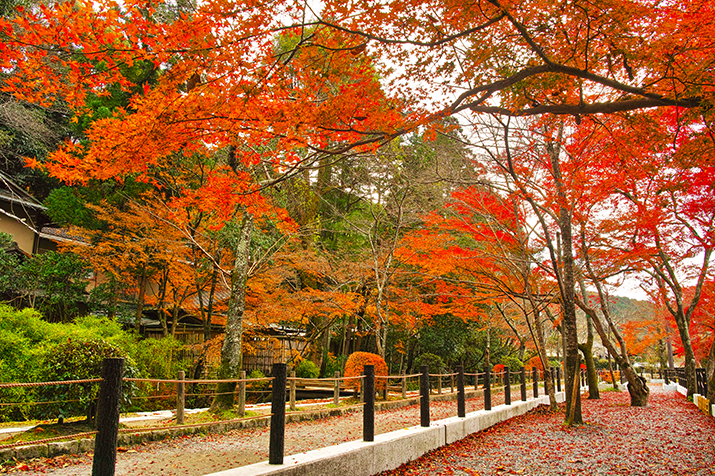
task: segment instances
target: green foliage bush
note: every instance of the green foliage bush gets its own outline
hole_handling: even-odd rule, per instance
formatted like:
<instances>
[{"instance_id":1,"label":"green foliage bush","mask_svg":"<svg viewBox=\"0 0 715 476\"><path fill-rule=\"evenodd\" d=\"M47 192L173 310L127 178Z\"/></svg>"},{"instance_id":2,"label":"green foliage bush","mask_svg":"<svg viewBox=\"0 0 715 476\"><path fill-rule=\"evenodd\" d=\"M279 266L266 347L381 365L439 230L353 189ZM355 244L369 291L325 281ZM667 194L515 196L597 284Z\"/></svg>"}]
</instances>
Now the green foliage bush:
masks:
<instances>
[{"instance_id":1,"label":"green foliage bush","mask_svg":"<svg viewBox=\"0 0 715 476\"><path fill-rule=\"evenodd\" d=\"M329 354L327 361L325 364L325 375L322 377L329 378L334 377L336 371L342 373L343 366L347 359L346 357L340 358L336 357L331 354Z\"/></svg>"},{"instance_id":2,"label":"green foliage bush","mask_svg":"<svg viewBox=\"0 0 715 476\"><path fill-rule=\"evenodd\" d=\"M69 339L68 341L52 348L45 356L40 366L42 370L42 376L45 381L64 381L94 379L101 378L102 364L105 358L124 358L124 377L134 377L137 373L133 360L124 352L117 347L102 340L81 341ZM52 403L38 406L40 415L44 417L60 417L64 418L85 414L89 417L93 417L91 409L99 391L99 383L80 383L68 385L64 384L37 387L36 397L38 401ZM129 392L126 384L123 389L124 396L128 398Z\"/></svg>"},{"instance_id":3,"label":"green foliage bush","mask_svg":"<svg viewBox=\"0 0 715 476\"><path fill-rule=\"evenodd\" d=\"M255 403L263 401L265 398L265 393L270 385L270 381L259 381L257 382L248 382L246 386L246 400L250 403ZM254 369L247 374L247 379L263 379L267 377L260 369Z\"/></svg>"},{"instance_id":4,"label":"green foliage bush","mask_svg":"<svg viewBox=\"0 0 715 476\"><path fill-rule=\"evenodd\" d=\"M308 359L303 359L296 367L295 371L298 378L307 378L311 379L318 378L320 373L320 369L318 367L315 363Z\"/></svg>"},{"instance_id":5,"label":"green foliage bush","mask_svg":"<svg viewBox=\"0 0 715 476\"><path fill-rule=\"evenodd\" d=\"M77 345L90 342L97 343L94 349L101 357L109 348L114 349L114 355L125 357L125 376L165 379L172 379L176 377L178 370L187 370L190 366L188 359L183 358L183 344L172 337L161 339L141 339L138 335L123 330L120 324L104 316L86 316L77 318L74 323L50 323L43 320L39 312L32 309L18 310L0 303L0 382L42 382L68 379L72 375L88 375L82 369L66 371L62 376L57 367L61 355L68 364L73 358L67 344ZM43 387L24 387L0 388L0 402L18 404L0 406L0 421L32 419L76 413L82 414L96 389L83 387L74 406L63 407L53 404L35 405L35 401L56 401L66 397L63 389L58 386L50 390L38 390ZM125 381L125 388L137 396L150 396L173 393L173 387L163 384L158 390L155 384L128 385ZM165 399L136 399L131 407L125 401L125 408L135 410L152 410L162 408L171 408L175 403L172 398ZM91 372L98 378L102 367L100 362ZM86 362L78 360L77 365L91 362L90 356L85 355Z\"/></svg>"},{"instance_id":6,"label":"green foliage bush","mask_svg":"<svg viewBox=\"0 0 715 476\"><path fill-rule=\"evenodd\" d=\"M508 367L512 373L520 372L521 367L525 364L515 356L505 356L501 358L501 362L504 366Z\"/></svg>"},{"instance_id":7,"label":"green foliage bush","mask_svg":"<svg viewBox=\"0 0 715 476\"><path fill-rule=\"evenodd\" d=\"M79 256L72 253L62 253L50 251L38 254L24 260L16 269L12 279L13 287L11 291L23 297L24 302L37 309L54 320L66 321L79 314L80 306L86 302L85 288L86 284L84 279L87 272L87 265Z\"/></svg>"},{"instance_id":8,"label":"green foliage bush","mask_svg":"<svg viewBox=\"0 0 715 476\"><path fill-rule=\"evenodd\" d=\"M441 357L437 355L430 353L424 353L415 359L414 366L415 369L418 373L421 366L426 365L429 367L429 373L434 374L444 373L446 369L445 363Z\"/></svg>"}]
</instances>

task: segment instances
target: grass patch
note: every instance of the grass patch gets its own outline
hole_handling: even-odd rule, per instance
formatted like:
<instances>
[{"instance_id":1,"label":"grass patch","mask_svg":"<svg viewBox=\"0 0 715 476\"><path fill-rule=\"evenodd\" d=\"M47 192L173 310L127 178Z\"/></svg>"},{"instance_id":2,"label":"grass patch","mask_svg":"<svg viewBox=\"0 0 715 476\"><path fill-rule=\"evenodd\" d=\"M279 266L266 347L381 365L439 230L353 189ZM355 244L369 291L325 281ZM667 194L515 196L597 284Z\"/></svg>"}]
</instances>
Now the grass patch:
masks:
<instances>
[{"instance_id":1,"label":"grass patch","mask_svg":"<svg viewBox=\"0 0 715 476\"><path fill-rule=\"evenodd\" d=\"M82 433L96 431L94 424L83 419L72 421L61 424L47 422L41 423L24 432L3 440L3 444L7 444L19 442L31 442L44 439L65 436L70 436ZM126 426L120 425L120 429Z\"/></svg>"},{"instance_id":2,"label":"grass patch","mask_svg":"<svg viewBox=\"0 0 715 476\"><path fill-rule=\"evenodd\" d=\"M246 411L243 417L240 415L237 409L231 409L218 413L218 414L207 411L185 415L185 423L188 424L210 423L244 418L253 417L261 415L261 412L250 411Z\"/></svg>"},{"instance_id":3,"label":"grass patch","mask_svg":"<svg viewBox=\"0 0 715 476\"><path fill-rule=\"evenodd\" d=\"M615 388L611 386L610 386L603 388L599 388L599 391L602 392L612 392L619 393L622 391L618 388Z\"/></svg>"}]
</instances>

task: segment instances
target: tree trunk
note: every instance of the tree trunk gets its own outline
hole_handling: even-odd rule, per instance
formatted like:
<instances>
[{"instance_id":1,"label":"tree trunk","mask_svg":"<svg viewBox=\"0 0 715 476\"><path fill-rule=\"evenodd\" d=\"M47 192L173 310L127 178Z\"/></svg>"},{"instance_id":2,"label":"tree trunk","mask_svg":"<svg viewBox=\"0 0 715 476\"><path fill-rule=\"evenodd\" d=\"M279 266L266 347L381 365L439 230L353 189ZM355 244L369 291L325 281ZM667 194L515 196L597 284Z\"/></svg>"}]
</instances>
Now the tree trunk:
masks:
<instances>
[{"instance_id":1,"label":"tree trunk","mask_svg":"<svg viewBox=\"0 0 715 476\"><path fill-rule=\"evenodd\" d=\"M571 424L579 425L583 423L580 398L580 391L573 395L573 388L576 369L580 366L580 361L578 345L576 312L575 305L575 278L571 228L571 217L567 209L561 206L560 226L563 242L563 277L562 298L563 319L562 324L564 331L563 336L566 355L564 356L565 364L566 415L574 415Z\"/></svg>"},{"instance_id":2,"label":"tree trunk","mask_svg":"<svg viewBox=\"0 0 715 476\"><path fill-rule=\"evenodd\" d=\"M486 329L486 343L484 352L484 356L485 366L491 370L492 366L491 365L491 356L490 358L491 350L491 326L489 322Z\"/></svg>"},{"instance_id":3,"label":"tree trunk","mask_svg":"<svg viewBox=\"0 0 715 476\"><path fill-rule=\"evenodd\" d=\"M230 276L230 294L226 328L221 355L221 362L218 374L219 379L234 379L239 377L242 364L242 346L243 318L245 309L246 283L249 266L249 251L253 225L253 220L251 215L245 212L235 247L235 260L233 269ZM218 412L229 409L233 406L236 382L225 382L217 385L216 395L211 406L211 412Z\"/></svg>"},{"instance_id":4,"label":"tree trunk","mask_svg":"<svg viewBox=\"0 0 715 476\"><path fill-rule=\"evenodd\" d=\"M210 340L212 336L211 333L211 325L216 286L218 278L218 270L214 264L211 278L211 282L208 305L204 311L203 295L201 289L197 290L198 294L201 311L203 318L203 336L204 342Z\"/></svg>"},{"instance_id":5,"label":"tree trunk","mask_svg":"<svg viewBox=\"0 0 715 476\"><path fill-rule=\"evenodd\" d=\"M591 336L590 340L583 344L579 344L579 348L583 354L587 372L587 377L589 389L589 399L600 399L600 394L598 388L598 376L595 367L595 363L593 357L593 336Z\"/></svg>"},{"instance_id":6,"label":"tree trunk","mask_svg":"<svg viewBox=\"0 0 715 476\"><path fill-rule=\"evenodd\" d=\"M697 393L696 384L696 366L695 357L691 342L689 329L690 325L689 321L685 316L682 309L682 306L678 306L675 319L683 348L684 354L685 372L687 388L687 395L691 396Z\"/></svg>"},{"instance_id":7,"label":"tree trunk","mask_svg":"<svg viewBox=\"0 0 715 476\"><path fill-rule=\"evenodd\" d=\"M594 340L593 323L586 313L587 335L587 339L585 343L579 345L579 349L582 352L587 370L587 376L589 391L589 399L600 399L600 395L598 387L598 378L593 357L593 346ZM583 276L580 276L579 283L584 303L588 301L588 297Z\"/></svg>"},{"instance_id":8,"label":"tree trunk","mask_svg":"<svg viewBox=\"0 0 715 476\"><path fill-rule=\"evenodd\" d=\"M607 356L608 363L610 376L611 377L612 387L616 390L618 390L618 384L616 380L614 370L613 371L612 358L610 352L609 352Z\"/></svg>"},{"instance_id":9,"label":"tree trunk","mask_svg":"<svg viewBox=\"0 0 715 476\"><path fill-rule=\"evenodd\" d=\"M558 129L558 141L546 141L546 147L548 154L559 201L558 227L561 234L562 246L560 256L553 256L553 249L551 249L554 271L558 278L563 318L562 322L565 353L564 357L565 367L566 414L570 424L579 425L583 423L580 398L580 392L573 396L573 388L575 371L580 365L580 359L578 347L575 295L575 269L573 252L572 221L571 211L568 205L569 201L562 178L560 166L560 149L563 130L563 123ZM558 259L562 259L561 266L558 266Z\"/></svg>"},{"instance_id":10,"label":"tree trunk","mask_svg":"<svg viewBox=\"0 0 715 476\"><path fill-rule=\"evenodd\" d=\"M171 336L175 338L178 325L178 317L180 308L178 305L174 305L172 309L172 315Z\"/></svg>"},{"instance_id":11,"label":"tree trunk","mask_svg":"<svg viewBox=\"0 0 715 476\"><path fill-rule=\"evenodd\" d=\"M647 406L649 397L649 389L645 378L636 373L632 366L628 364L621 367L621 371L625 376L628 382L628 389L631 401L631 406L638 407L643 407Z\"/></svg>"},{"instance_id":12,"label":"tree trunk","mask_svg":"<svg viewBox=\"0 0 715 476\"><path fill-rule=\"evenodd\" d=\"M707 394L706 398L710 401L710 405L715 405L715 341L713 341L710 348L709 355L707 361L706 371L707 387Z\"/></svg>"},{"instance_id":13,"label":"tree trunk","mask_svg":"<svg viewBox=\"0 0 715 476\"><path fill-rule=\"evenodd\" d=\"M143 313L143 309L145 300L145 295L147 278L146 273L146 267L144 266L140 275L138 285L139 286L137 300L137 306L135 316L136 329L139 333Z\"/></svg>"}]
</instances>

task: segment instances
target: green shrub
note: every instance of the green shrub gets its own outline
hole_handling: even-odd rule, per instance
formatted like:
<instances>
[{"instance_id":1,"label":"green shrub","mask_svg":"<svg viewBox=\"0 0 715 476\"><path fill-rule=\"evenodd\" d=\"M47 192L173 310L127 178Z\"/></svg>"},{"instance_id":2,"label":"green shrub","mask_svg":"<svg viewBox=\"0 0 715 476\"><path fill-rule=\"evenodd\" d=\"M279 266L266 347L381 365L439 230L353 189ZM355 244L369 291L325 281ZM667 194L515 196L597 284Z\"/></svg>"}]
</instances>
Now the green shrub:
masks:
<instances>
[{"instance_id":1,"label":"green shrub","mask_svg":"<svg viewBox=\"0 0 715 476\"><path fill-rule=\"evenodd\" d=\"M525 364L515 356L506 356L502 358L502 364L510 369L512 373L520 372L521 367Z\"/></svg>"},{"instance_id":2,"label":"green shrub","mask_svg":"<svg viewBox=\"0 0 715 476\"><path fill-rule=\"evenodd\" d=\"M81 341L71 339L66 342L49 349L41 364L42 376L45 381L65 381L95 379L101 378L102 363L105 358L125 358L124 377L132 377L136 375L136 369L132 360L117 347L101 340ZM58 417L63 418L86 415L90 418L94 416L94 403L99 391L99 383L79 383L75 384L48 385L37 387L36 396L38 402L52 402L44 405L38 405L37 415L45 418ZM125 385L123 395L125 404L131 392L131 386Z\"/></svg>"},{"instance_id":3,"label":"green shrub","mask_svg":"<svg viewBox=\"0 0 715 476\"><path fill-rule=\"evenodd\" d=\"M320 370L315 363L308 359L303 359L296 367L295 371L298 378L314 379L319 377Z\"/></svg>"},{"instance_id":4,"label":"green shrub","mask_svg":"<svg viewBox=\"0 0 715 476\"><path fill-rule=\"evenodd\" d=\"M414 367L418 372L421 366L426 365L429 367L429 373L434 374L440 374L445 372L445 363L441 357L431 353L423 353L415 360Z\"/></svg>"},{"instance_id":5,"label":"green shrub","mask_svg":"<svg viewBox=\"0 0 715 476\"><path fill-rule=\"evenodd\" d=\"M347 359L346 357L340 358L336 357L331 354L329 354L327 361L325 364L325 375L322 377L330 378L334 377L336 371L342 374L343 366Z\"/></svg>"},{"instance_id":6,"label":"green shrub","mask_svg":"<svg viewBox=\"0 0 715 476\"><path fill-rule=\"evenodd\" d=\"M260 402L267 399L265 391L266 392L270 384L270 381L261 381L257 382L248 382L246 386L246 401L252 403ZM262 379L267 377L260 369L254 369L247 375L247 379Z\"/></svg>"}]
</instances>

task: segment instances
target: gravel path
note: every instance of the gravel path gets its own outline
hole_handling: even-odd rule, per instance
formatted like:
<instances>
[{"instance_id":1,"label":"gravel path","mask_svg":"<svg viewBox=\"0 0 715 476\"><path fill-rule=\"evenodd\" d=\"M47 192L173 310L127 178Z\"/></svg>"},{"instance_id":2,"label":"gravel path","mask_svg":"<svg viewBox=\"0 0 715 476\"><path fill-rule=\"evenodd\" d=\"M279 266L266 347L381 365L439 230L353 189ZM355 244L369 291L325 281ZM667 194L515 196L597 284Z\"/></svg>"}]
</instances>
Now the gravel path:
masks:
<instances>
[{"instance_id":1,"label":"gravel path","mask_svg":"<svg viewBox=\"0 0 715 476\"><path fill-rule=\"evenodd\" d=\"M539 409L464 439L385 475L494 475L498 474L555 475L587 474L670 475L715 475L715 419L702 414L679 394L653 387L650 407L644 408L629 408L627 393L603 392L600 401L583 400L584 419L590 424L572 429L562 427L563 414L552 414ZM138 445L118 454L116 474L123 476L148 475L199 476L268 459L268 428L233 431L219 435L195 436ZM286 456L343 442L362 439L362 413L357 411L340 417L290 424L286 428ZM75 476L91 474L91 455L80 455L37 460L5 470L23 475L44 474L55 476ZM376 434L383 433L419 424L419 406L378 412L376 419ZM456 402L432 402L431 419L436 420L456 415ZM467 412L483 408L481 398L467 401ZM496 394L494 405L503 402L503 395Z\"/></svg>"},{"instance_id":2,"label":"gravel path","mask_svg":"<svg viewBox=\"0 0 715 476\"><path fill-rule=\"evenodd\" d=\"M134 446L118 453L116 471L117 476L198 476L268 460L269 438L269 428L235 430L222 434L184 437ZM346 415L318 420L287 424L285 436L285 455L291 455L344 442L362 439L362 411L357 410ZM91 455L86 454L35 460L8 468L7 472L28 475L40 474L56 476L83 476L91 474ZM420 424L419 405L378 412L376 416L375 433L380 434ZM457 414L456 402L431 402L430 417L433 421L453 416ZM468 400L466 407L467 412L484 408L482 397ZM499 393L493 395L493 405L503 404L503 394Z\"/></svg>"}]
</instances>

